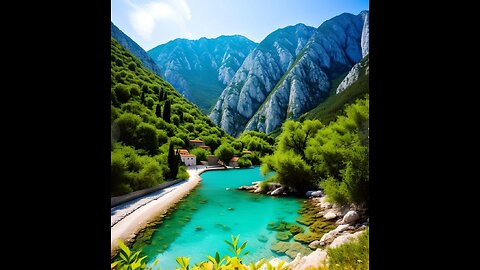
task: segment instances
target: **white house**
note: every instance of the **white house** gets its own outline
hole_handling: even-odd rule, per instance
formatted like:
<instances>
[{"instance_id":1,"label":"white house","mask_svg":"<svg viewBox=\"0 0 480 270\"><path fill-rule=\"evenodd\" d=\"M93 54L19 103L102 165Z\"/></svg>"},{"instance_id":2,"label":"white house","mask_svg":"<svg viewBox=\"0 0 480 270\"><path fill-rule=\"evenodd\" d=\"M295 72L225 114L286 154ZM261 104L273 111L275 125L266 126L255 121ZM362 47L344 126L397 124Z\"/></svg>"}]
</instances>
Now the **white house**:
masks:
<instances>
[{"instance_id":1,"label":"white house","mask_svg":"<svg viewBox=\"0 0 480 270\"><path fill-rule=\"evenodd\" d=\"M196 156L191 154L189 154L188 150L184 149L180 149L179 152L182 162L187 166L195 166L196 164Z\"/></svg>"}]
</instances>

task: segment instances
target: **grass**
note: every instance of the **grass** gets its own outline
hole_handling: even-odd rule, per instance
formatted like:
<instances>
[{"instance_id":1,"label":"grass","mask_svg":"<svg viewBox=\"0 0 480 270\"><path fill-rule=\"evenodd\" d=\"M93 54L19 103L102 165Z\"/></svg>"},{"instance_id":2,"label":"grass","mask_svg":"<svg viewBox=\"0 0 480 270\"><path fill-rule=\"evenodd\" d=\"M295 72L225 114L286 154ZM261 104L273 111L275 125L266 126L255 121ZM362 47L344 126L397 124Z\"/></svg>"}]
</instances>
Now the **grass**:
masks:
<instances>
[{"instance_id":1,"label":"grass","mask_svg":"<svg viewBox=\"0 0 480 270\"><path fill-rule=\"evenodd\" d=\"M369 229L368 229L358 237L358 239L344 244L332 249L329 248L327 249L329 269L332 270L369 270Z\"/></svg>"},{"instance_id":2,"label":"grass","mask_svg":"<svg viewBox=\"0 0 480 270\"><path fill-rule=\"evenodd\" d=\"M326 100L313 109L299 117L298 121L303 121L309 119L319 119L322 123L327 124L336 119L338 115L340 115L347 104L348 105L354 103L357 98L362 98L369 93L369 76L365 75L365 67L360 69L360 75L358 80L342 92L338 94L333 94L329 96ZM334 80L332 83L332 86L336 83L339 84L338 80ZM337 87L334 87L333 86L331 91L335 92Z\"/></svg>"}]
</instances>

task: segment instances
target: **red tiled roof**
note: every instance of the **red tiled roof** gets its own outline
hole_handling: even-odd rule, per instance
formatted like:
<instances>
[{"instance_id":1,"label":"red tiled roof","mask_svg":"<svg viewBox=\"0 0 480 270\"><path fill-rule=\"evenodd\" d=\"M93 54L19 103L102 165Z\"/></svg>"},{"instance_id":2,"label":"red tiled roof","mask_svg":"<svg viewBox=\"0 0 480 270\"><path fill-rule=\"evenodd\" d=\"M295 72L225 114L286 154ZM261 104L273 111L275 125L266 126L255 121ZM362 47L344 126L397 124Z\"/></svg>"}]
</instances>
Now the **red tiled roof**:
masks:
<instances>
[{"instance_id":1,"label":"red tiled roof","mask_svg":"<svg viewBox=\"0 0 480 270\"><path fill-rule=\"evenodd\" d=\"M206 146L199 146L199 148L206 148L204 149L209 148L211 147L204 145Z\"/></svg>"},{"instance_id":2,"label":"red tiled roof","mask_svg":"<svg viewBox=\"0 0 480 270\"><path fill-rule=\"evenodd\" d=\"M180 156L187 157L196 157L196 155L188 154L184 154L180 153Z\"/></svg>"},{"instance_id":3,"label":"red tiled roof","mask_svg":"<svg viewBox=\"0 0 480 270\"><path fill-rule=\"evenodd\" d=\"M200 143L204 141L199 140L195 140L197 139L193 140L188 140L191 142L196 143Z\"/></svg>"},{"instance_id":4,"label":"red tiled roof","mask_svg":"<svg viewBox=\"0 0 480 270\"><path fill-rule=\"evenodd\" d=\"M234 162L238 161L239 158L237 157L232 157L233 158L229 161Z\"/></svg>"}]
</instances>

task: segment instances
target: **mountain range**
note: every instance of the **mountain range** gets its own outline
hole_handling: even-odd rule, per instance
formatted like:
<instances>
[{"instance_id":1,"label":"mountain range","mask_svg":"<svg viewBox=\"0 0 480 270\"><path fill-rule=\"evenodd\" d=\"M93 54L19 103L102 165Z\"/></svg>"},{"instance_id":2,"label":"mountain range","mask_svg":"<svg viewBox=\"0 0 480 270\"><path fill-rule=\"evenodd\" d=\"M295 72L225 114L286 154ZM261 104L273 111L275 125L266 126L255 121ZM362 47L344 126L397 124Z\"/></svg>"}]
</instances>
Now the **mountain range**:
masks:
<instances>
[{"instance_id":1,"label":"mountain range","mask_svg":"<svg viewBox=\"0 0 480 270\"><path fill-rule=\"evenodd\" d=\"M279 129L285 120L296 118L318 106L330 96L340 93L356 80L360 69L359 62L369 54L369 11L363 11L356 15L344 13L326 21L316 28L299 23L295 25L278 29L270 34L258 44L240 35L218 37L213 39L203 38L196 40L176 39L156 47L146 52L132 40L112 24L112 36L139 58L145 66L170 82L182 95L195 104L219 126L231 135L236 136L247 130L252 130L270 133Z\"/></svg>"},{"instance_id":2,"label":"mountain range","mask_svg":"<svg viewBox=\"0 0 480 270\"><path fill-rule=\"evenodd\" d=\"M143 65L151 71L160 76L162 76L162 73L159 67L147 53L147 52L128 36L124 33L116 26L111 21L111 36L122 46L130 52L140 60Z\"/></svg>"},{"instance_id":3,"label":"mountain range","mask_svg":"<svg viewBox=\"0 0 480 270\"><path fill-rule=\"evenodd\" d=\"M151 56L158 66L162 67L162 77L171 83L181 94L194 103L206 114L214 104L222 91L231 80L236 72L247 56L257 45L256 43L243 36L237 35L232 36L222 36L213 39L201 38L197 40L177 39L156 47L148 51L149 56Z\"/></svg>"},{"instance_id":4,"label":"mountain range","mask_svg":"<svg viewBox=\"0 0 480 270\"><path fill-rule=\"evenodd\" d=\"M280 127L285 119L294 119L311 109L327 98L330 93L332 80L344 75L368 53L368 11L363 11L357 15L344 13L325 22L316 29L300 24L279 29L268 36L251 52L237 72L232 80L222 93L210 114L210 118L232 136L237 136L246 130L254 130L268 133Z\"/></svg>"}]
</instances>

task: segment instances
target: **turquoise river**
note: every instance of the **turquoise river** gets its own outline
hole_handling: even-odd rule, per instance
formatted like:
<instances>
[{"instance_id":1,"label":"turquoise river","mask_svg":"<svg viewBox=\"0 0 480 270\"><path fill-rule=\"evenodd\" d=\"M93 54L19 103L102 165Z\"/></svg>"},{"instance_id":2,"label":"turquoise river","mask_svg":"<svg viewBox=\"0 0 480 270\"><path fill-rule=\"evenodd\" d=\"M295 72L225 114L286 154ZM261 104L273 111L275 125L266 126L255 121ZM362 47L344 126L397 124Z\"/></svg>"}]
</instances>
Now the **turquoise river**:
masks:
<instances>
[{"instance_id":1,"label":"turquoise river","mask_svg":"<svg viewBox=\"0 0 480 270\"><path fill-rule=\"evenodd\" d=\"M161 270L173 270L177 265L175 258L181 256L190 257L190 266L207 259L207 255L214 256L217 250L221 256L228 255L232 256L224 240L230 240L230 236L240 234L240 242L248 241L246 249L251 253L244 257L244 263L249 263L264 258L278 257L290 261L289 257L276 255L269 249L275 241L275 231L267 230L268 222L283 220L289 222L294 222L302 203L302 199L281 197L274 197L235 190L238 186L249 185L254 181L264 180L259 167L247 169L242 169L207 171L201 175L202 180L198 187L165 216L160 224L155 227L151 236L139 236L134 244L133 249L142 249L144 254L148 256L150 263L158 257Z\"/></svg>"}]
</instances>

